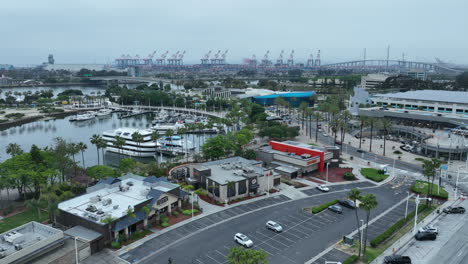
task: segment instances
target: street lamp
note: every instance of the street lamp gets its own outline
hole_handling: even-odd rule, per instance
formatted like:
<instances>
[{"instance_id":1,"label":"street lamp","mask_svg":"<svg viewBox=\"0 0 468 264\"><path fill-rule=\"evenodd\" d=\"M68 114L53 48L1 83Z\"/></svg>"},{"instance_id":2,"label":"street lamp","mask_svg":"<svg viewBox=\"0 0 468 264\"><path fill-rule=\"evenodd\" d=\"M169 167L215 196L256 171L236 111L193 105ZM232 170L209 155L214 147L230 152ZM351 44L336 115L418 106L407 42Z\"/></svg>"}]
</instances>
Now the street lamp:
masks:
<instances>
[{"instance_id":1,"label":"street lamp","mask_svg":"<svg viewBox=\"0 0 468 264\"><path fill-rule=\"evenodd\" d=\"M362 219L360 219L361 225L361 235L360 233L361 237L360 238L361 247L362 249L364 245L363 244L363 238L364 224L364 220Z\"/></svg>"},{"instance_id":2,"label":"street lamp","mask_svg":"<svg viewBox=\"0 0 468 264\"><path fill-rule=\"evenodd\" d=\"M408 205L410 196L410 192L408 191L406 191L408 195L408 197L406 203L405 218L406 220L407 216L408 210Z\"/></svg>"},{"instance_id":3,"label":"street lamp","mask_svg":"<svg viewBox=\"0 0 468 264\"><path fill-rule=\"evenodd\" d=\"M76 264L80 263L79 262L78 252L77 243L77 237L75 236L74 238L75 242L74 240L75 246L76 260Z\"/></svg>"},{"instance_id":4,"label":"street lamp","mask_svg":"<svg viewBox=\"0 0 468 264\"><path fill-rule=\"evenodd\" d=\"M193 199L194 200L193 194L194 196L194 192L192 189L191 196L191 201L192 211L191 209L192 216L191 216L193 219L194 214L193 201L194 203Z\"/></svg>"},{"instance_id":5,"label":"street lamp","mask_svg":"<svg viewBox=\"0 0 468 264\"><path fill-rule=\"evenodd\" d=\"M326 165L326 181L328 184L328 172L329 162L327 162Z\"/></svg>"},{"instance_id":6,"label":"street lamp","mask_svg":"<svg viewBox=\"0 0 468 264\"><path fill-rule=\"evenodd\" d=\"M427 200L431 201L433 199L431 198L421 198L420 199L419 194L418 194L416 198L416 210L415 214L414 223L413 234L416 234L417 230L416 227L417 229L417 222L418 208L420 200Z\"/></svg>"}]
</instances>

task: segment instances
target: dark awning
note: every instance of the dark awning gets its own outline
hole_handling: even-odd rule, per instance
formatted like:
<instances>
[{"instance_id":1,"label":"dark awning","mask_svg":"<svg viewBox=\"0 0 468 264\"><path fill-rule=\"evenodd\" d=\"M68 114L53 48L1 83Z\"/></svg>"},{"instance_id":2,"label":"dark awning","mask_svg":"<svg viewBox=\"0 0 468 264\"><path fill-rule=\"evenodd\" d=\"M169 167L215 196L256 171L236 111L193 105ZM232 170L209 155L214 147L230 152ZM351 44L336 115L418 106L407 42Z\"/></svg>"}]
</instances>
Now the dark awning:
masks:
<instances>
[{"instance_id":1,"label":"dark awning","mask_svg":"<svg viewBox=\"0 0 468 264\"><path fill-rule=\"evenodd\" d=\"M249 189L258 189L259 188L259 184L251 184L249 187Z\"/></svg>"}]
</instances>

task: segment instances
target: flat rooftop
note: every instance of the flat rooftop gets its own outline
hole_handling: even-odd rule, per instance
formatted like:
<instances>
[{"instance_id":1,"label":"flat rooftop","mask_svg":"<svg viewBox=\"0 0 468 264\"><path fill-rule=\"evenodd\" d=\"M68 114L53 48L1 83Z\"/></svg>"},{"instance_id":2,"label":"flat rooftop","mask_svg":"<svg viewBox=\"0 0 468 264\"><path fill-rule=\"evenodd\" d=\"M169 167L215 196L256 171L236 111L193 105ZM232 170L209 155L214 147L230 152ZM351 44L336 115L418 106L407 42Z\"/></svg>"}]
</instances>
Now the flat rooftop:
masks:
<instances>
[{"instance_id":1,"label":"flat rooftop","mask_svg":"<svg viewBox=\"0 0 468 264\"><path fill-rule=\"evenodd\" d=\"M391 98L398 99L419 100L435 102L453 103L457 103L468 104L468 92L458 91L429 90L420 90L416 91L412 91L395 93L381 94L377 94L371 97Z\"/></svg>"},{"instance_id":2,"label":"flat rooftop","mask_svg":"<svg viewBox=\"0 0 468 264\"><path fill-rule=\"evenodd\" d=\"M211 169L211 176L208 178L220 184L226 184L231 181L237 182L255 176L262 175L265 168L257 166L262 163L254 160L248 160L241 157L234 157L226 159L208 162L200 164L203 167Z\"/></svg>"},{"instance_id":3,"label":"flat rooftop","mask_svg":"<svg viewBox=\"0 0 468 264\"><path fill-rule=\"evenodd\" d=\"M290 145L307 149L310 149L316 151L327 152L327 151L324 147L316 146L311 145L295 141L287 140L288 141L278 142L281 143Z\"/></svg>"},{"instance_id":4,"label":"flat rooftop","mask_svg":"<svg viewBox=\"0 0 468 264\"><path fill-rule=\"evenodd\" d=\"M157 186L150 186L144 182L145 177L130 174L116 179L115 183L100 183L87 189L88 193L60 203L59 209L67 212L95 222L101 224L101 219L110 216L117 219L127 215L128 208L132 208L139 204L152 199L148 194L151 188L165 193L179 186L162 180Z\"/></svg>"},{"instance_id":5,"label":"flat rooftop","mask_svg":"<svg viewBox=\"0 0 468 264\"><path fill-rule=\"evenodd\" d=\"M275 154L279 155L286 156L300 160L307 161L308 161L318 158L316 157L320 157L318 155L314 156L307 157L307 158L293 153L285 152L272 149L272 147L270 146L263 146L265 147L260 147L260 150L264 152Z\"/></svg>"},{"instance_id":6,"label":"flat rooftop","mask_svg":"<svg viewBox=\"0 0 468 264\"><path fill-rule=\"evenodd\" d=\"M1 234L0 235L0 252L3 256L0 260L0 264L9 263L24 257L28 254L33 253L29 248L34 248L34 252L41 250L41 248L46 247L54 242L63 238L63 232L60 230L35 222L30 222L21 226Z\"/></svg>"}]
</instances>

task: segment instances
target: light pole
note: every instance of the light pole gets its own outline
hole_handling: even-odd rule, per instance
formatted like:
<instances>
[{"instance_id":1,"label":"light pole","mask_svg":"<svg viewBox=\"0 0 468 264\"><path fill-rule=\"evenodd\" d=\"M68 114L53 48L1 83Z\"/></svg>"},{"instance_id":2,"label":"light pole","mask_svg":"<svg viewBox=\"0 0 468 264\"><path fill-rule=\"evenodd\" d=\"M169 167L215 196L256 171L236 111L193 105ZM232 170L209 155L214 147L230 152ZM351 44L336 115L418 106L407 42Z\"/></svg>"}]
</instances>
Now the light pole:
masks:
<instances>
[{"instance_id":1,"label":"light pole","mask_svg":"<svg viewBox=\"0 0 468 264\"><path fill-rule=\"evenodd\" d=\"M328 184L328 172L329 162L327 162L326 165L326 181Z\"/></svg>"},{"instance_id":2,"label":"light pole","mask_svg":"<svg viewBox=\"0 0 468 264\"><path fill-rule=\"evenodd\" d=\"M408 205L410 196L410 192L408 191L407 190L408 197L406 203L405 218L406 220L407 216L408 210Z\"/></svg>"},{"instance_id":3,"label":"light pole","mask_svg":"<svg viewBox=\"0 0 468 264\"><path fill-rule=\"evenodd\" d=\"M77 243L77 237L74 237L75 246L76 260L76 264L80 263L79 262L78 252Z\"/></svg>"},{"instance_id":4,"label":"light pole","mask_svg":"<svg viewBox=\"0 0 468 264\"><path fill-rule=\"evenodd\" d=\"M393 157L393 163L392 174L392 178L396 177L395 176L395 160ZM406 214L405 217L406 219Z\"/></svg>"},{"instance_id":5,"label":"light pole","mask_svg":"<svg viewBox=\"0 0 468 264\"><path fill-rule=\"evenodd\" d=\"M416 198L416 208L414 222L413 234L416 234L417 232L417 219L418 211L419 201L422 200L427 200L431 201L433 199L429 198L419 198L419 193Z\"/></svg>"},{"instance_id":6,"label":"light pole","mask_svg":"<svg viewBox=\"0 0 468 264\"><path fill-rule=\"evenodd\" d=\"M362 219L360 219L361 225L361 238L360 236L361 249L362 249L364 245L363 244L363 238L364 224L364 220Z\"/></svg>"},{"instance_id":7,"label":"light pole","mask_svg":"<svg viewBox=\"0 0 468 264\"><path fill-rule=\"evenodd\" d=\"M193 199L194 200L193 194L194 196L194 192L192 189L191 196L191 204L192 208L191 212L192 216L191 216L193 219L194 214L193 201L194 203Z\"/></svg>"}]
</instances>

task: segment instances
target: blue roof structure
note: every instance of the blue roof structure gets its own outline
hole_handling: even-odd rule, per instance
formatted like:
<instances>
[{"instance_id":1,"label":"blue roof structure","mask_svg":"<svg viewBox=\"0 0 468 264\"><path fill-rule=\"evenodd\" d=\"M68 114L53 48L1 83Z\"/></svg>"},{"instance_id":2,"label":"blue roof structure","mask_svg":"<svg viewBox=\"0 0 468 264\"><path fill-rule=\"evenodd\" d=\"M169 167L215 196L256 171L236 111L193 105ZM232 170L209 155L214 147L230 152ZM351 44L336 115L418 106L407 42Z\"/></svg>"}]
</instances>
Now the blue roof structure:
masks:
<instances>
[{"instance_id":1,"label":"blue roof structure","mask_svg":"<svg viewBox=\"0 0 468 264\"><path fill-rule=\"evenodd\" d=\"M153 176L148 176L150 177L146 177L143 181L145 182L152 183L156 183L162 181L168 182L166 178L164 177L158 177L160 178Z\"/></svg>"},{"instance_id":2,"label":"blue roof structure","mask_svg":"<svg viewBox=\"0 0 468 264\"><path fill-rule=\"evenodd\" d=\"M120 179L112 177L108 177L104 179L102 179L96 184L108 184L112 185L113 184L121 181Z\"/></svg>"},{"instance_id":3,"label":"blue roof structure","mask_svg":"<svg viewBox=\"0 0 468 264\"><path fill-rule=\"evenodd\" d=\"M258 104L266 106L267 105L274 105L275 103L275 99L279 97L281 97L285 99L292 107L298 107L302 102L306 102L310 105L308 106L313 106L314 102L311 98L313 96L317 93L311 91L309 92L293 92L287 93L273 94L261 96L257 96L252 98L252 101Z\"/></svg>"},{"instance_id":4,"label":"blue roof structure","mask_svg":"<svg viewBox=\"0 0 468 264\"><path fill-rule=\"evenodd\" d=\"M144 212L140 211L134 213L135 215L135 217L131 217L127 216L116 222L113 228L112 229L113 232L118 232L124 229L126 229L125 228L145 219L146 215Z\"/></svg>"}]
</instances>

